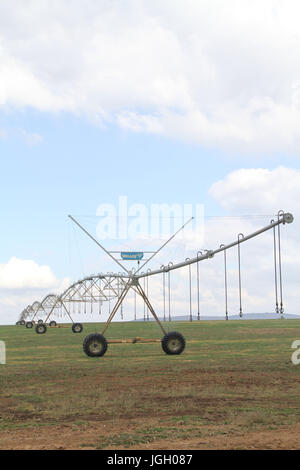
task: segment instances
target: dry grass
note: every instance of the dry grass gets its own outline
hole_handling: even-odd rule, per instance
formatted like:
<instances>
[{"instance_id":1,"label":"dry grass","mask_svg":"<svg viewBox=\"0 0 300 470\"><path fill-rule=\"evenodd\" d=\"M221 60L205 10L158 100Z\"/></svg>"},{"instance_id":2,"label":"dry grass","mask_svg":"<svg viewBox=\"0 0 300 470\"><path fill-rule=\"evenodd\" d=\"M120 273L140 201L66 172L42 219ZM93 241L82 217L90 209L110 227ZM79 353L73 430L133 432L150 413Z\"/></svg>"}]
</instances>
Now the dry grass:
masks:
<instances>
[{"instance_id":1,"label":"dry grass","mask_svg":"<svg viewBox=\"0 0 300 470\"><path fill-rule=\"evenodd\" d=\"M207 438L212 436L239 435L248 432L300 424L300 368L291 364L291 343L298 338L298 321L272 321L266 322L244 321L242 325L238 322L206 322L176 325L176 329L182 332L187 338L187 349L181 357L170 357L163 354L159 344L119 345L110 346L107 355L100 359L91 359L84 356L81 345L84 336L96 326L87 326L83 335L74 335L67 329L52 330L42 338L21 327L0 328L0 339L6 339L8 364L0 367L0 430L16 433L18 429L32 430L65 425L75 432L77 428L81 430L81 441L76 445L97 448L118 447L122 448L161 441L186 441L189 437ZM155 334L156 325L114 324L111 328L111 338L140 336L151 337ZM105 426L105 435L91 437L88 431L91 426ZM0 447L7 446L4 436L0 432Z\"/></svg>"}]
</instances>

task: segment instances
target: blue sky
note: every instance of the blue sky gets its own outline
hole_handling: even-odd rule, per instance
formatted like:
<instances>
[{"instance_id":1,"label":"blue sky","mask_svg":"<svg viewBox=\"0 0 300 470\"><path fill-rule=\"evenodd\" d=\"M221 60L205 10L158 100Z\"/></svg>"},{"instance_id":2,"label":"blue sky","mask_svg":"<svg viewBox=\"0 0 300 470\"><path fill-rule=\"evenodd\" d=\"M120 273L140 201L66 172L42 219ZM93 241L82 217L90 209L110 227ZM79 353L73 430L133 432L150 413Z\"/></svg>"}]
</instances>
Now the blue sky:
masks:
<instances>
[{"instance_id":1,"label":"blue sky","mask_svg":"<svg viewBox=\"0 0 300 470\"><path fill-rule=\"evenodd\" d=\"M2 187L4 197L2 207L3 221L5 228L5 241L1 248L1 258L4 259L12 253L21 258L35 258L39 263L48 264L55 256L60 275L65 274L63 265L60 261L64 248L66 228L69 224L67 214L81 215L96 215L96 210L99 204L107 202L117 204L119 195L127 195L130 203L142 203L148 206L152 203L202 203L209 207L210 214L220 210L207 195L207 191L212 182L220 178L234 167L234 162L225 162L216 152L161 137L125 132L114 126L104 129L98 128L82 119L77 119L67 115L55 116L38 115L29 110L2 117L6 127L14 130L8 137L0 141L3 178ZM18 133L18 128L24 128L24 119L26 115L26 133L38 132L42 137L42 141L36 145L27 144Z\"/></svg>"},{"instance_id":2,"label":"blue sky","mask_svg":"<svg viewBox=\"0 0 300 470\"><path fill-rule=\"evenodd\" d=\"M0 246L0 275L1 321L12 320L24 303L35 300L49 290L59 288L85 270L98 268L98 249L70 224L68 213L73 215L95 233L97 207L104 203L117 204L119 196L128 196L128 204L203 204L206 215L272 214L280 208L298 212L297 200L300 195L300 105L299 28L295 19L299 10L298 2L237 2L233 0L225 3L188 0L188 9L181 0L153 2L131 0L114 2L87 0L83 3L75 0L70 11L67 1L30 0L25 6L21 0L12 0L9 5L0 4L0 141L2 242ZM299 239L295 227L287 247L291 291L298 280L297 258L294 254ZM214 240L214 234L223 230L221 217L219 225L207 222L207 241ZM230 237L240 226L235 222L226 234ZM48 269L44 279L39 277L42 265ZM208 309L217 308L217 297ZM247 224L244 230L258 228ZM215 295L211 286L208 297ZM99 253L99 264L104 261ZM34 263L28 267L26 261Z\"/></svg>"},{"instance_id":3,"label":"blue sky","mask_svg":"<svg viewBox=\"0 0 300 470\"><path fill-rule=\"evenodd\" d=\"M21 112L2 113L1 123L10 130L7 136L0 140L0 149L2 169L2 221L5 228L0 249L1 260L5 262L13 255L21 259L34 259L40 264L55 265L55 274L60 277L68 276L65 253L69 235L69 214L75 215L83 224L87 223L84 216L95 216L97 207L103 203L117 204L120 195L127 195L129 204L140 203L149 206L154 203L205 204L205 215L221 215L226 213L207 192L210 186L238 168L253 168L253 156L224 155L219 151L172 139L120 130L116 125L102 129L84 120L64 114L52 116L34 112L29 109ZM271 169L282 163L289 165L291 158L280 156L260 157L258 166ZM18 129L25 129L28 134L38 133L42 140L36 144L28 143ZM95 217L89 224L97 222Z\"/></svg>"}]
</instances>

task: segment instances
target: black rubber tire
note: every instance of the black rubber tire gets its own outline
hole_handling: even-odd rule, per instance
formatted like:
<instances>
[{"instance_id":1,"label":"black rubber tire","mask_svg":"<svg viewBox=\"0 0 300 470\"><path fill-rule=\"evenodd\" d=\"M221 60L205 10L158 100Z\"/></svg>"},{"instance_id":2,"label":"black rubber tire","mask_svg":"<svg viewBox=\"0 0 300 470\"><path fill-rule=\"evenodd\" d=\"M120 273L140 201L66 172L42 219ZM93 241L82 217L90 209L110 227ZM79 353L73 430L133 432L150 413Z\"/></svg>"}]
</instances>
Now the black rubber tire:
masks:
<instances>
[{"instance_id":1,"label":"black rubber tire","mask_svg":"<svg viewBox=\"0 0 300 470\"><path fill-rule=\"evenodd\" d=\"M185 339L181 333L177 332L170 332L165 335L162 340L162 348L165 353L169 355L179 355L184 351L186 344Z\"/></svg>"},{"instance_id":2,"label":"black rubber tire","mask_svg":"<svg viewBox=\"0 0 300 470\"><path fill-rule=\"evenodd\" d=\"M47 330L47 326L44 324L39 323L36 327L35 330L37 334L45 334Z\"/></svg>"},{"instance_id":3,"label":"black rubber tire","mask_svg":"<svg viewBox=\"0 0 300 470\"><path fill-rule=\"evenodd\" d=\"M21 320L20 323L20 325L25 326L25 320Z\"/></svg>"},{"instance_id":4,"label":"black rubber tire","mask_svg":"<svg viewBox=\"0 0 300 470\"><path fill-rule=\"evenodd\" d=\"M55 322L54 320L50 322L49 325L51 327L56 327L57 325L56 320Z\"/></svg>"},{"instance_id":5,"label":"black rubber tire","mask_svg":"<svg viewBox=\"0 0 300 470\"><path fill-rule=\"evenodd\" d=\"M81 333L83 331L83 327L81 323L75 323L72 325L72 329L73 333Z\"/></svg>"},{"instance_id":6,"label":"black rubber tire","mask_svg":"<svg viewBox=\"0 0 300 470\"><path fill-rule=\"evenodd\" d=\"M43 324L43 320L39 319L37 323L39 324Z\"/></svg>"},{"instance_id":7,"label":"black rubber tire","mask_svg":"<svg viewBox=\"0 0 300 470\"><path fill-rule=\"evenodd\" d=\"M33 322L29 321L30 322L26 322L26 328L30 329L33 328Z\"/></svg>"},{"instance_id":8,"label":"black rubber tire","mask_svg":"<svg viewBox=\"0 0 300 470\"><path fill-rule=\"evenodd\" d=\"M20 326L20 324L21 324L19 320L18 322L17 320L16 325Z\"/></svg>"},{"instance_id":9,"label":"black rubber tire","mask_svg":"<svg viewBox=\"0 0 300 470\"><path fill-rule=\"evenodd\" d=\"M106 352L108 347L108 343L103 335L94 333L87 336L84 340L83 345L83 349L86 355L90 357L103 357Z\"/></svg>"}]
</instances>

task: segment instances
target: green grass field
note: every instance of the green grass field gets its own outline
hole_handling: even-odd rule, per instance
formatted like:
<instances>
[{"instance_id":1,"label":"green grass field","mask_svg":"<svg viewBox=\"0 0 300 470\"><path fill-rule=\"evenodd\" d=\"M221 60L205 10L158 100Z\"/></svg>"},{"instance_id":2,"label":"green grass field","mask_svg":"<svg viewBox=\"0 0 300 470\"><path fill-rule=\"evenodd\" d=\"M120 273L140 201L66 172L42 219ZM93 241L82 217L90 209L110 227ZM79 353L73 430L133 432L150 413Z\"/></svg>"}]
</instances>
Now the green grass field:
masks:
<instances>
[{"instance_id":1,"label":"green grass field","mask_svg":"<svg viewBox=\"0 0 300 470\"><path fill-rule=\"evenodd\" d=\"M101 331L101 325L85 324L82 334L72 334L71 327L50 329L45 336L21 326L0 326L0 340L5 341L7 350L7 365L0 365L0 448L18 448L26 441L29 448L68 448L73 447L63 435L62 425L76 447L101 449L114 448L122 449L143 446L154 449L157 442L188 445L191 438L204 442L208 438L237 436L262 430L274 430L300 424L300 366L291 364L292 342L300 338L300 320L276 320L246 321L222 322L165 323L167 331L179 331L186 337L187 348L181 356L168 356L163 353L160 343L136 344L112 344L103 358L89 358L82 352L83 337L92 332ZM106 334L107 339L121 339L139 336L145 338L162 338L157 323L112 323ZM56 438L50 436L55 428Z\"/></svg>"}]
</instances>

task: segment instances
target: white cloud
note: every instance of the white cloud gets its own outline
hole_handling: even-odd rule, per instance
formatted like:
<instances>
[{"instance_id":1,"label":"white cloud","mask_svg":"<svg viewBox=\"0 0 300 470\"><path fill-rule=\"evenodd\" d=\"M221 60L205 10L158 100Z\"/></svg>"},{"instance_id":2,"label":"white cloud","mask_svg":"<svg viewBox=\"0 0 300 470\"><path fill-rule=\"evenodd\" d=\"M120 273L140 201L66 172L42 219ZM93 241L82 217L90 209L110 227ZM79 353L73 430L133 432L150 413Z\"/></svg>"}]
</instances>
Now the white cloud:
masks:
<instances>
[{"instance_id":1,"label":"white cloud","mask_svg":"<svg viewBox=\"0 0 300 470\"><path fill-rule=\"evenodd\" d=\"M300 6L296 0L275 1L237 0L220 1L178 0L153 1L133 0L72 1L64 0L13 0L0 3L0 102L3 106L32 107L42 111L54 112L65 111L87 116L91 120L101 123L115 123L134 132L151 132L229 150L260 152L295 152L299 150L300 134L300 35L298 21Z\"/></svg>"},{"instance_id":2,"label":"white cloud","mask_svg":"<svg viewBox=\"0 0 300 470\"><path fill-rule=\"evenodd\" d=\"M40 134L36 133L31 133L25 130L25 129L21 129L20 128L19 133L22 139L25 143L30 146L34 146L38 145L43 142L43 138Z\"/></svg>"},{"instance_id":3,"label":"white cloud","mask_svg":"<svg viewBox=\"0 0 300 470\"><path fill-rule=\"evenodd\" d=\"M298 170L281 166L272 170L260 168L250 169L239 169L229 174L222 180L214 183L210 189L210 195L227 211L232 214L275 214L281 209L299 214L300 186L300 171Z\"/></svg>"},{"instance_id":4,"label":"white cloud","mask_svg":"<svg viewBox=\"0 0 300 470\"><path fill-rule=\"evenodd\" d=\"M0 289L10 289L14 290L19 289L48 289L59 288L61 283L56 278L48 265L41 266L32 260L23 260L13 257L5 264L0 264Z\"/></svg>"},{"instance_id":5,"label":"white cloud","mask_svg":"<svg viewBox=\"0 0 300 470\"><path fill-rule=\"evenodd\" d=\"M6 129L0 128L0 139L5 139L7 137L7 133Z\"/></svg>"},{"instance_id":6,"label":"white cloud","mask_svg":"<svg viewBox=\"0 0 300 470\"><path fill-rule=\"evenodd\" d=\"M38 265L34 260L24 260L13 257L6 263L0 264L0 304L1 308L0 317L0 324L6 324L15 323L19 317L24 308L36 301L40 301L51 292L58 293L64 290L69 284L71 279L67 278L61 280L57 279L49 266L43 265Z\"/></svg>"},{"instance_id":7,"label":"white cloud","mask_svg":"<svg viewBox=\"0 0 300 470\"><path fill-rule=\"evenodd\" d=\"M17 137L27 144L29 146L35 146L40 144L43 142L43 138L40 134L33 132L29 132L26 130L22 128L16 129L10 128L2 129L0 127L0 139L5 139L13 137Z\"/></svg>"}]
</instances>

